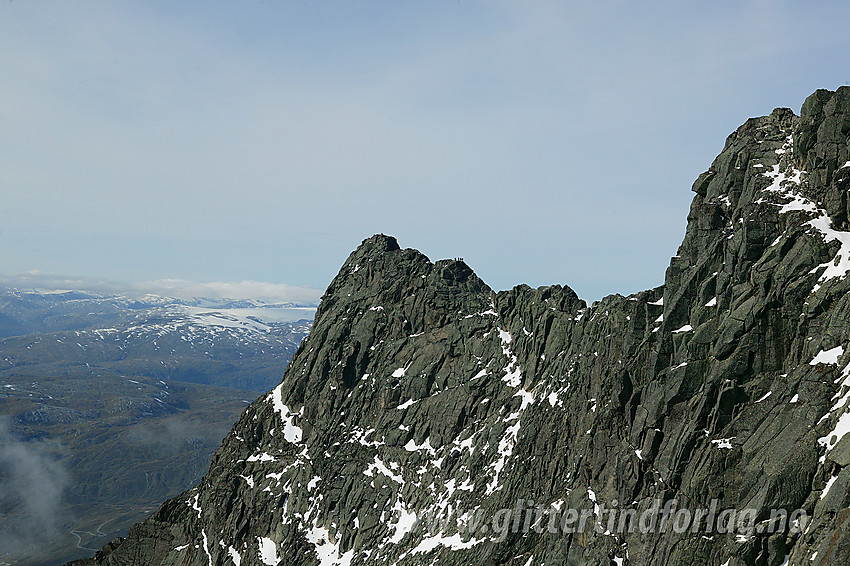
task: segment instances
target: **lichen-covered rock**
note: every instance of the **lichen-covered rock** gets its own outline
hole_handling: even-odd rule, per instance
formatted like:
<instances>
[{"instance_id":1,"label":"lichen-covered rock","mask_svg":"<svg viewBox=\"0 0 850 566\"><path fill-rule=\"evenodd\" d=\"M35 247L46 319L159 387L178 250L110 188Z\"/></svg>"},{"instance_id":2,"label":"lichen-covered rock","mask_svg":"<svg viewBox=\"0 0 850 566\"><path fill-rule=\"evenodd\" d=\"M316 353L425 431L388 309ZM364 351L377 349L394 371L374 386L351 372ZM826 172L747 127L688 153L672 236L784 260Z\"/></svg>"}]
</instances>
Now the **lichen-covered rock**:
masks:
<instances>
[{"instance_id":1,"label":"lichen-covered rock","mask_svg":"<svg viewBox=\"0 0 850 566\"><path fill-rule=\"evenodd\" d=\"M392 237L370 237L350 256L324 296L311 333L293 359L279 386L249 407L223 443L201 485L166 503L103 560L109 565L372 564L466 564L813 565L850 563L850 467L850 256L847 191L850 186L850 87L817 92L804 103L800 118L785 108L749 121L731 135L710 169L696 180L686 235L661 287L626 297L613 295L588 307L569 287L518 288L495 294L461 260L432 262L415 250L401 250ZM704 520L681 530L677 508ZM732 528L713 520L737 510ZM658 507L670 511L661 525Z\"/></svg>"}]
</instances>

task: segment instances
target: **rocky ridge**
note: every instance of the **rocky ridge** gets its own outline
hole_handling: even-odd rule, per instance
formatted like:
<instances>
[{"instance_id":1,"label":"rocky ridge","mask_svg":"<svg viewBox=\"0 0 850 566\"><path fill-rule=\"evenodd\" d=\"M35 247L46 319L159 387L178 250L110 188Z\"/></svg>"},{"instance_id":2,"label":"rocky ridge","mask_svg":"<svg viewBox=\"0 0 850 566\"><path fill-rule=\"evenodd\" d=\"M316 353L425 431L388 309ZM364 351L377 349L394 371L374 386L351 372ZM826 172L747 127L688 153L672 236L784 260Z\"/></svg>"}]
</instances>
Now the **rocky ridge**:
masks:
<instances>
[{"instance_id":1,"label":"rocky ridge","mask_svg":"<svg viewBox=\"0 0 850 566\"><path fill-rule=\"evenodd\" d=\"M277 387L246 409L214 457L209 473L197 487L169 501L99 562L112 565L371 564L484 564L522 566L558 564L723 565L850 564L850 534L842 527L850 512L850 286L850 87L818 91L805 101L799 117L786 108L749 120L728 138L722 152L696 182L685 238L658 288L625 297L614 294L588 307L570 288L559 286L493 292L461 261L432 261L383 234L368 239L349 257L323 297L312 328ZM609 520L612 508L633 509L637 517L659 504L683 508L753 510L749 529L620 529ZM537 509L582 512L590 519L578 528L566 530ZM497 529L508 509L518 529Z\"/></svg>"}]
</instances>

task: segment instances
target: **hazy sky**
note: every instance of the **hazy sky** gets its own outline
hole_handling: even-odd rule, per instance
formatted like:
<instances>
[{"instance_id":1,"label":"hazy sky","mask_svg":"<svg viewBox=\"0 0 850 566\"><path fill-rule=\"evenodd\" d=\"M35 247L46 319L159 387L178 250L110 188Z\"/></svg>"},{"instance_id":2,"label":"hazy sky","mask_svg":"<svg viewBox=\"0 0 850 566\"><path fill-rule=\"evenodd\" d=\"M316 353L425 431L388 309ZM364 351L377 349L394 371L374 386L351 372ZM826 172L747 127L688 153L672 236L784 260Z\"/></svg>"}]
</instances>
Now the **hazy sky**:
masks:
<instances>
[{"instance_id":1,"label":"hazy sky","mask_svg":"<svg viewBox=\"0 0 850 566\"><path fill-rule=\"evenodd\" d=\"M323 289L361 239L382 231L436 259L462 256L492 288L565 283L591 301L611 292L627 293L658 285L683 235L693 180L708 167L729 134L748 118L788 105L796 111L813 90L850 83L850 2L829 2L504 2L459 0L443 2L257 2L34 2L1 0L0 5L0 273L41 272L118 280L253 281Z\"/></svg>"}]
</instances>

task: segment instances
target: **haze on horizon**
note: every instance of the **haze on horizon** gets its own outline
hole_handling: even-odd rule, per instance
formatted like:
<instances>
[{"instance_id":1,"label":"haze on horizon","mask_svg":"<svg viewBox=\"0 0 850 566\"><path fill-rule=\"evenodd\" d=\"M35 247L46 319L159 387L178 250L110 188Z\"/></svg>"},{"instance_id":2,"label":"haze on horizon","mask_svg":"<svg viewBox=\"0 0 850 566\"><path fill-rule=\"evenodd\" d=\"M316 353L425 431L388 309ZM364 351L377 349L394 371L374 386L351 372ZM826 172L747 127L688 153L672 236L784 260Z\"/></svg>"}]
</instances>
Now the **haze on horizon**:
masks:
<instances>
[{"instance_id":1,"label":"haze on horizon","mask_svg":"<svg viewBox=\"0 0 850 566\"><path fill-rule=\"evenodd\" d=\"M244 282L318 296L361 240L375 233L393 234L402 247L415 247L433 259L461 256L492 288L566 283L587 300L657 286L683 236L693 180L710 165L728 135L747 119L786 105L796 111L812 91L850 83L850 36L846 32L850 4L834 1L811 4L758 1L703 4L606 2L280 3L106 3L85 1L0 4L0 267L7 281L30 272L90 281Z\"/></svg>"}]
</instances>

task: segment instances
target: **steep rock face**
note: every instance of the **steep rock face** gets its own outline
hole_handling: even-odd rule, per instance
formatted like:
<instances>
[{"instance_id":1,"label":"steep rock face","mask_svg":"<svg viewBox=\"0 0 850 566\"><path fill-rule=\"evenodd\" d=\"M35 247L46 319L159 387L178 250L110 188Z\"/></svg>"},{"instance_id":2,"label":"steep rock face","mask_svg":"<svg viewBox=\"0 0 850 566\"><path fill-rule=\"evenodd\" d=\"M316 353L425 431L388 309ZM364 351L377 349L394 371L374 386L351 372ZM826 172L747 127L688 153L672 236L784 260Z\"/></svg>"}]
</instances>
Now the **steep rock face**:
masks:
<instances>
[{"instance_id":1,"label":"steep rock face","mask_svg":"<svg viewBox=\"0 0 850 566\"><path fill-rule=\"evenodd\" d=\"M850 536L846 530L850 476L850 336L850 240L847 193L850 188L850 87L835 92L819 91L806 100L799 118L786 108L749 121L731 135L711 168L697 179L685 239L667 271L664 286L627 297L613 295L589 307L568 288L558 286L493 293L462 261L432 262L414 250L401 250L391 237L373 236L352 253L324 296L311 333L293 359L280 385L248 408L224 442L202 484L167 503L104 559L106 564L343 564L658 564L850 564ZM642 529L638 520L657 505L673 505L685 510L738 510L739 528L684 528L658 523ZM620 528L611 508L634 510L636 529ZM589 518L572 529L565 519L573 510Z\"/></svg>"}]
</instances>

